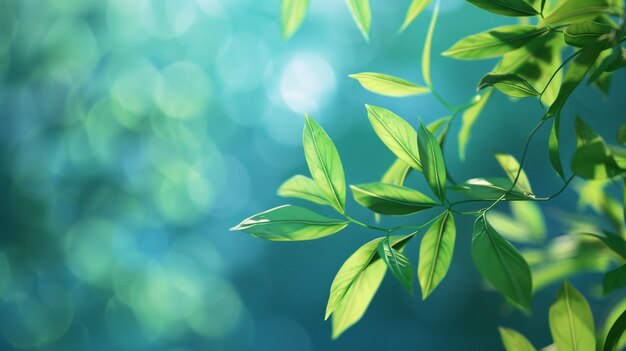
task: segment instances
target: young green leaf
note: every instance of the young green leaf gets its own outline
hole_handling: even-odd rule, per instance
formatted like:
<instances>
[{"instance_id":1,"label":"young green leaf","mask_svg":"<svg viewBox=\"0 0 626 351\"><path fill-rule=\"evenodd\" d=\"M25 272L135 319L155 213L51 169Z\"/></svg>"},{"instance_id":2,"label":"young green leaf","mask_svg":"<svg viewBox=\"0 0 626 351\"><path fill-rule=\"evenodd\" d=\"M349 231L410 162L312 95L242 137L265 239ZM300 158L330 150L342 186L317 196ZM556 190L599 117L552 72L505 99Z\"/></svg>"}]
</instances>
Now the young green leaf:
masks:
<instances>
[{"instance_id":1,"label":"young green leaf","mask_svg":"<svg viewBox=\"0 0 626 351\"><path fill-rule=\"evenodd\" d=\"M609 179L617 176L626 174L626 170L622 169L613 157L610 150L601 139L577 148L571 163L572 171L577 175L583 178L598 180Z\"/></svg>"},{"instance_id":2,"label":"young green leaf","mask_svg":"<svg viewBox=\"0 0 626 351\"><path fill-rule=\"evenodd\" d=\"M476 266L480 272L497 290L503 294L512 305L528 312L531 308L532 282L531 274L528 264L517 250L507 241L481 216L477 219L475 223L472 241L472 256Z\"/></svg>"},{"instance_id":3,"label":"young green leaf","mask_svg":"<svg viewBox=\"0 0 626 351\"><path fill-rule=\"evenodd\" d=\"M396 97L402 97L426 94L431 91L428 88L420 86L411 82L390 75L368 72L362 72L364 73L352 74L348 76L355 79L366 89L374 93L387 96Z\"/></svg>"},{"instance_id":4,"label":"young green leaf","mask_svg":"<svg viewBox=\"0 0 626 351\"><path fill-rule=\"evenodd\" d=\"M502 195L507 194L505 199L510 200L531 200L536 197L530 193L523 193L519 188L515 187L510 191L512 184L508 179L498 178L477 178L466 181L464 184L451 187L451 190L464 194L474 199L483 200L498 200Z\"/></svg>"},{"instance_id":5,"label":"young green leaf","mask_svg":"<svg viewBox=\"0 0 626 351\"><path fill-rule=\"evenodd\" d=\"M558 350L571 350L576 351L591 350L595 350L595 330L593 317L588 302L569 282L565 281L557 295L557 299L549 310L549 318L551 334Z\"/></svg>"},{"instance_id":6,"label":"young green leaf","mask_svg":"<svg viewBox=\"0 0 626 351\"><path fill-rule=\"evenodd\" d=\"M604 275L603 282L603 289L604 295L616 289L621 289L626 287L626 265L623 265L613 270L608 272Z\"/></svg>"},{"instance_id":7,"label":"young green leaf","mask_svg":"<svg viewBox=\"0 0 626 351\"><path fill-rule=\"evenodd\" d=\"M405 19L399 31L401 32L405 30L421 13L433 0L413 0L410 5L405 17Z\"/></svg>"},{"instance_id":8,"label":"young green leaf","mask_svg":"<svg viewBox=\"0 0 626 351\"><path fill-rule=\"evenodd\" d=\"M560 143L559 138L560 130L560 121L561 115L559 111L555 117L551 131L549 137L549 146L548 144L549 152L549 158L554 170L560 175L563 180L565 178L562 164L560 156Z\"/></svg>"},{"instance_id":9,"label":"young green leaf","mask_svg":"<svg viewBox=\"0 0 626 351\"><path fill-rule=\"evenodd\" d=\"M363 206L377 213L385 215L405 215L415 213L432 207L437 205L434 201L425 195L415 190L391 184L381 183L371 183L360 185L352 185L351 187L355 200Z\"/></svg>"},{"instance_id":10,"label":"young green leaf","mask_svg":"<svg viewBox=\"0 0 626 351\"><path fill-rule=\"evenodd\" d=\"M366 105L369 119L375 132L384 144L400 159L418 171L422 170L419 153L417 139L417 133L413 127L403 119L387 109L370 105Z\"/></svg>"},{"instance_id":11,"label":"young green leaf","mask_svg":"<svg viewBox=\"0 0 626 351\"><path fill-rule=\"evenodd\" d=\"M309 0L281 0L281 26L283 38L288 39L298 30L306 16Z\"/></svg>"},{"instance_id":12,"label":"young green leaf","mask_svg":"<svg viewBox=\"0 0 626 351\"><path fill-rule=\"evenodd\" d=\"M471 4L484 10L497 14L505 16L513 16L517 17L524 16L532 16L537 15L540 13L526 2L523 0L466 0Z\"/></svg>"},{"instance_id":13,"label":"young green leaf","mask_svg":"<svg viewBox=\"0 0 626 351\"><path fill-rule=\"evenodd\" d=\"M534 347L523 335L518 332L514 330L502 327L498 327L502 341L506 351L537 351Z\"/></svg>"},{"instance_id":14,"label":"young green leaf","mask_svg":"<svg viewBox=\"0 0 626 351\"><path fill-rule=\"evenodd\" d=\"M520 167L519 163L515 157L509 154L505 154L497 153L495 156L498 162L505 172L512 183L517 179L516 183L516 187L523 192L528 193L533 193L530 183L526 174ZM517 176L519 171L519 177Z\"/></svg>"},{"instance_id":15,"label":"young green leaf","mask_svg":"<svg viewBox=\"0 0 626 351\"><path fill-rule=\"evenodd\" d=\"M471 135L471 131L474 124L477 119L489 100L493 91L492 89L488 89L482 96L477 94L478 101L464 112L462 116L462 123L461 128L458 134L458 138L459 156L461 160L465 159L467 143L468 143Z\"/></svg>"},{"instance_id":16,"label":"young green leaf","mask_svg":"<svg viewBox=\"0 0 626 351\"><path fill-rule=\"evenodd\" d=\"M366 40L369 40L369 34L371 19L371 15L370 4L369 0L345 0L348 7L357 26Z\"/></svg>"},{"instance_id":17,"label":"young green leaf","mask_svg":"<svg viewBox=\"0 0 626 351\"><path fill-rule=\"evenodd\" d=\"M601 41L608 43L607 49L610 48L611 41L609 35L613 30L612 26L608 24L596 22L583 22L568 26L564 30L564 39L567 44L571 46L582 48Z\"/></svg>"},{"instance_id":18,"label":"young green leaf","mask_svg":"<svg viewBox=\"0 0 626 351\"><path fill-rule=\"evenodd\" d=\"M330 205L330 204L325 195L314 180L308 177L301 175L296 175L286 181L278 188L278 196L297 198L323 205Z\"/></svg>"},{"instance_id":19,"label":"young green leaf","mask_svg":"<svg viewBox=\"0 0 626 351\"><path fill-rule=\"evenodd\" d=\"M445 52L442 55L452 57L458 59L466 59L470 60L496 57L523 47L533 39L547 32L547 28L537 28L533 26L519 25L506 26L498 27L486 32L475 34L462 39Z\"/></svg>"},{"instance_id":20,"label":"young green leaf","mask_svg":"<svg viewBox=\"0 0 626 351\"><path fill-rule=\"evenodd\" d=\"M488 86L492 86L503 93L512 97L522 98L524 97L537 96L541 94L527 81L516 74L512 73L505 74L493 73L489 73L482 78L478 86L478 91Z\"/></svg>"},{"instance_id":21,"label":"young green leaf","mask_svg":"<svg viewBox=\"0 0 626 351\"><path fill-rule=\"evenodd\" d=\"M394 162L385 173L381 179L381 182L396 185L401 187L404 183L406 178L411 171L411 167L406 163L400 159L396 159Z\"/></svg>"},{"instance_id":22,"label":"young green leaf","mask_svg":"<svg viewBox=\"0 0 626 351\"><path fill-rule=\"evenodd\" d=\"M489 212L488 217L490 223L496 230L499 233L508 240L523 243L541 244L545 239L546 233L545 220L541 209L536 203L529 201L515 201L510 202L511 212L511 216L492 210Z\"/></svg>"},{"instance_id":23,"label":"young green leaf","mask_svg":"<svg viewBox=\"0 0 626 351\"><path fill-rule=\"evenodd\" d=\"M305 208L291 205L283 205L255 215L244 220L240 224L230 229L234 231L243 231L253 236L268 240L277 241L298 241L318 239L338 232L347 226L349 222L323 216Z\"/></svg>"},{"instance_id":24,"label":"young green leaf","mask_svg":"<svg viewBox=\"0 0 626 351\"><path fill-rule=\"evenodd\" d=\"M420 122L420 125L418 131L418 147L424 175L429 185L438 198L443 201L446 196L446 169L443 154L440 146L437 140L427 128Z\"/></svg>"},{"instance_id":25,"label":"young green leaf","mask_svg":"<svg viewBox=\"0 0 626 351\"><path fill-rule=\"evenodd\" d=\"M615 351L620 341L625 334L626 328L626 308L615 321L611 327L604 341L603 351Z\"/></svg>"},{"instance_id":26,"label":"young green leaf","mask_svg":"<svg viewBox=\"0 0 626 351\"><path fill-rule=\"evenodd\" d=\"M439 0L437 0L433 12L426 37L423 49L422 58L422 71L423 77L425 82L428 87L432 87L431 70L431 58L432 44L434 32L439 12Z\"/></svg>"},{"instance_id":27,"label":"young green leaf","mask_svg":"<svg viewBox=\"0 0 626 351\"><path fill-rule=\"evenodd\" d=\"M346 189L345 178L342 164L339 155L333 142L325 132L313 119L307 115L305 116L306 122L303 134L303 142L306 161L313 179L317 184L333 207L338 211L343 214L345 209Z\"/></svg>"},{"instance_id":28,"label":"young green leaf","mask_svg":"<svg viewBox=\"0 0 626 351\"><path fill-rule=\"evenodd\" d=\"M604 13L608 13L610 7L607 0L565 0L559 2L559 6L543 19L540 24L543 26L553 26L563 24L570 24L590 20Z\"/></svg>"},{"instance_id":29,"label":"young green leaf","mask_svg":"<svg viewBox=\"0 0 626 351\"><path fill-rule=\"evenodd\" d=\"M377 249L378 254L383 260L392 273L407 290L411 294L413 294L413 269L410 260L402 252L397 250L392 247L390 240L387 238L379 242Z\"/></svg>"},{"instance_id":30,"label":"young green leaf","mask_svg":"<svg viewBox=\"0 0 626 351\"><path fill-rule=\"evenodd\" d=\"M422 292L422 299L426 299L446 275L450 265L453 255L456 233L456 229L453 216L450 211L446 211L433 223L424 236L420 248L420 256L418 266L418 276Z\"/></svg>"}]
</instances>

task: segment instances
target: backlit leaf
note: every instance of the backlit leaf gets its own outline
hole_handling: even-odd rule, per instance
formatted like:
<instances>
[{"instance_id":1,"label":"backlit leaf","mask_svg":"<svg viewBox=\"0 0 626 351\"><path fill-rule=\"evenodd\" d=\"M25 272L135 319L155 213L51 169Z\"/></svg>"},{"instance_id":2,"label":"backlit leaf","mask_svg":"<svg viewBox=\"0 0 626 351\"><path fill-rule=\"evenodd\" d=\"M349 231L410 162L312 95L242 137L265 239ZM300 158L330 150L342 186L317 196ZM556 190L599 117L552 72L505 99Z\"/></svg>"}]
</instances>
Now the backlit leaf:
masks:
<instances>
[{"instance_id":1,"label":"backlit leaf","mask_svg":"<svg viewBox=\"0 0 626 351\"><path fill-rule=\"evenodd\" d=\"M603 351L615 351L617 347L621 344L620 342L624 337L626 329L626 308L615 321L611 327L604 342Z\"/></svg>"},{"instance_id":2,"label":"backlit leaf","mask_svg":"<svg viewBox=\"0 0 626 351\"><path fill-rule=\"evenodd\" d=\"M403 23L400 29L401 32L406 29L422 12L433 0L413 0L410 5L408 9Z\"/></svg>"},{"instance_id":3,"label":"backlit leaf","mask_svg":"<svg viewBox=\"0 0 626 351\"><path fill-rule=\"evenodd\" d=\"M357 26L366 40L369 40L369 35L371 19L371 13L369 0L345 0L348 7Z\"/></svg>"},{"instance_id":4,"label":"backlit leaf","mask_svg":"<svg viewBox=\"0 0 626 351\"><path fill-rule=\"evenodd\" d=\"M621 289L626 287L626 265L623 265L613 270L608 272L604 275L603 282L603 292L606 294L616 289Z\"/></svg>"},{"instance_id":5,"label":"backlit leaf","mask_svg":"<svg viewBox=\"0 0 626 351\"><path fill-rule=\"evenodd\" d=\"M601 139L582 146L577 149L572 159L571 166L573 172L577 175L583 178L588 179L600 180L612 178L616 176L626 174L625 170L620 168L612 156L610 151Z\"/></svg>"},{"instance_id":6,"label":"backlit leaf","mask_svg":"<svg viewBox=\"0 0 626 351\"><path fill-rule=\"evenodd\" d=\"M516 183L516 187L523 192L528 193L533 193L530 183L526 174L520 167L519 163L515 157L509 154L503 154L497 153L495 156L498 162L505 172L512 183L517 179ZM518 175L518 170L519 172L519 178Z\"/></svg>"},{"instance_id":7,"label":"backlit leaf","mask_svg":"<svg viewBox=\"0 0 626 351\"><path fill-rule=\"evenodd\" d=\"M465 159L466 149L468 141L469 142L473 125L488 102L491 96L493 90L489 88L483 95L479 95L478 102L477 102L466 110L465 111L462 116L462 124L458 136L459 157L463 160Z\"/></svg>"},{"instance_id":8,"label":"backlit leaf","mask_svg":"<svg viewBox=\"0 0 626 351\"><path fill-rule=\"evenodd\" d=\"M466 0L470 3L484 10L497 14L505 16L533 16L539 14L539 12L526 2L523 0Z\"/></svg>"},{"instance_id":9,"label":"backlit leaf","mask_svg":"<svg viewBox=\"0 0 626 351\"><path fill-rule=\"evenodd\" d=\"M422 299L426 299L430 294L439 284L447 274L453 255L456 233L456 229L453 216L450 211L447 211L435 220L424 236L421 243L418 270L418 276L422 293Z\"/></svg>"},{"instance_id":10,"label":"backlit leaf","mask_svg":"<svg viewBox=\"0 0 626 351\"><path fill-rule=\"evenodd\" d=\"M503 74L495 73L490 73L483 77L479 83L478 88L479 90L489 86L492 86L503 93L512 97L522 98L524 97L537 96L541 94L527 81L514 73Z\"/></svg>"},{"instance_id":11,"label":"backlit leaf","mask_svg":"<svg viewBox=\"0 0 626 351\"><path fill-rule=\"evenodd\" d=\"M576 351L595 350L595 333L594 322L590 307L587 301L569 282L565 281L557 295L557 299L549 310L549 318L551 334L558 350L572 350Z\"/></svg>"},{"instance_id":12,"label":"backlit leaf","mask_svg":"<svg viewBox=\"0 0 626 351\"><path fill-rule=\"evenodd\" d=\"M516 331L508 328L500 327L499 330L502 341L506 351L537 351L534 347L523 335Z\"/></svg>"},{"instance_id":13,"label":"backlit leaf","mask_svg":"<svg viewBox=\"0 0 626 351\"><path fill-rule=\"evenodd\" d=\"M418 95L429 93L429 89L396 77L384 74L365 72L364 73L352 74L348 76L355 79L366 89L372 92L382 95L396 97L402 97Z\"/></svg>"},{"instance_id":14,"label":"backlit leaf","mask_svg":"<svg viewBox=\"0 0 626 351\"><path fill-rule=\"evenodd\" d=\"M553 26L561 24L570 24L590 20L603 13L607 13L610 8L607 0L565 0L563 1L559 1L559 5L539 23L544 26Z\"/></svg>"},{"instance_id":15,"label":"backlit leaf","mask_svg":"<svg viewBox=\"0 0 626 351\"><path fill-rule=\"evenodd\" d=\"M281 26L283 38L288 39L298 30L306 16L309 0L281 0Z\"/></svg>"},{"instance_id":16,"label":"backlit leaf","mask_svg":"<svg viewBox=\"0 0 626 351\"><path fill-rule=\"evenodd\" d=\"M510 200L531 200L535 198L534 194L524 193L519 189L515 187L510 191L512 184L508 179L500 178L475 178L467 181L463 184L451 187L450 189L474 199L483 200L498 200L502 195L507 194L505 199Z\"/></svg>"},{"instance_id":17,"label":"backlit leaf","mask_svg":"<svg viewBox=\"0 0 626 351\"><path fill-rule=\"evenodd\" d=\"M383 260L392 273L402 284L406 288L409 293L413 294L413 288L412 284L413 280L413 269L410 260L402 252L397 250L392 247L389 239L387 238L379 243L377 248L378 254Z\"/></svg>"},{"instance_id":18,"label":"backlit leaf","mask_svg":"<svg viewBox=\"0 0 626 351\"><path fill-rule=\"evenodd\" d=\"M437 205L434 201L425 195L417 191L412 189L391 184L381 183L371 183L367 184L350 186L357 202L363 206L377 213L385 215L405 215L415 213L432 207Z\"/></svg>"},{"instance_id":19,"label":"backlit leaf","mask_svg":"<svg viewBox=\"0 0 626 351\"><path fill-rule=\"evenodd\" d=\"M426 128L421 122L418 131L418 147L420 155L420 159L422 163L423 173L430 187L439 199L444 200L446 195L446 169L443 154L440 146L436 138Z\"/></svg>"},{"instance_id":20,"label":"backlit leaf","mask_svg":"<svg viewBox=\"0 0 626 351\"><path fill-rule=\"evenodd\" d=\"M527 201L510 201L511 212L511 216L493 210L489 211L488 218L491 225L504 237L509 240L522 243L530 243L537 244L541 243L545 240L546 232L545 220L540 207L535 202Z\"/></svg>"},{"instance_id":21,"label":"backlit leaf","mask_svg":"<svg viewBox=\"0 0 626 351\"><path fill-rule=\"evenodd\" d=\"M422 71L423 77L425 82L428 87L432 87L431 70L431 58L432 44L434 33L435 28L438 17L439 11L439 1L437 1L434 8L431 20L426 37L423 49L422 58Z\"/></svg>"},{"instance_id":22,"label":"backlit leaf","mask_svg":"<svg viewBox=\"0 0 626 351\"><path fill-rule=\"evenodd\" d=\"M564 29L564 36L565 42L569 45L582 48L590 45L596 43L601 40L608 42L608 49L610 46L610 38L608 35L613 29L611 25L597 22L584 22L571 25Z\"/></svg>"},{"instance_id":23,"label":"backlit leaf","mask_svg":"<svg viewBox=\"0 0 626 351\"><path fill-rule=\"evenodd\" d=\"M385 173L381 179L381 182L401 186L404 184L406 178L410 172L411 168L408 164L398 158L390 167Z\"/></svg>"},{"instance_id":24,"label":"backlit leaf","mask_svg":"<svg viewBox=\"0 0 626 351\"><path fill-rule=\"evenodd\" d=\"M298 198L323 205L330 205L325 195L314 180L308 177L300 175L296 175L286 181L278 188L278 196Z\"/></svg>"}]
</instances>

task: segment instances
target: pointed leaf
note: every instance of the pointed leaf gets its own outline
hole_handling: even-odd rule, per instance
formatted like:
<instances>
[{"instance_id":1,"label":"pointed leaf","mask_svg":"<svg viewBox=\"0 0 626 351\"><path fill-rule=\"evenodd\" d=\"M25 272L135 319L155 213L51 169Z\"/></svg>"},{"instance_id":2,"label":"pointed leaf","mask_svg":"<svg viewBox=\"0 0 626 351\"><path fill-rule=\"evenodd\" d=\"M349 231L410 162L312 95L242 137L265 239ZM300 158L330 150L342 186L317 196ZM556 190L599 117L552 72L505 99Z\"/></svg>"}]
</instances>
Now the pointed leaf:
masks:
<instances>
[{"instance_id":1,"label":"pointed leaf","mask_svg":"<svg viewBox=\"0 0 626 351\"><path fill-rule=\"evenodd\" d=\"M531 16L538 15L539 12L523 0L467 0L469 3L482 9L493 13L505 16Z\"/></svg>"},{"instance_id":2,"label":"pointed leaf","mask_svg":"<svg viewBox=\"0 0 626 351\"><path fill-rule=\"evenodd\" d=\"M549 317L551 334L558 350L571 350L576 351L591 350L595 350L595 333L594 322L590 307L587 301L569 282L565 281L557 295L557 299L549 310Z\"/></svg>"},{"instance_id":3,"label":"pointed leaf","mask_svg":"<svg viewBox=\"0 0 626 351\"><path fill-rule=\"evenodd\" d=\"M325 195L327 199L335 209L341 213L344 213L345 206L346 190L345 178L342 164L339 155L333 142L325 132L313 119L306 115L306 123L303 134L303 141L305 156L312 177Z\"/></svg>"},{"instance_id":4,"label":"pointed leaf","mask_svg":"<svg viewBox=\"0 0 626 351\"><path fill-rule=\"evenodd\" d=\"M411 169L411 167L403 161L398 158L390 167L385 173L381 179L381 182L395 185L402 186Z\"/></svg>"},{"instance_id":5,"label":"pointed leaf","mask_svg":"<svg viewBox=\"0 0 626 351\"><path fill-rule=\"evenodd\" d=\"M621 314L615 321L611 327L604 342L603 351L615 351L618 346L619 342L625 334L626 328L626 308Z\"/></svg>"},{"instance_id":6,"label":"pointed leaf","mask_svg":"<svg viewBox=\"0 0 626 351\"><path fill-rule=\"evenodd\" d=\"M366 40L369 40L369 34L371 19L371 13L369 0L345 0L348 7L357 26Z\"/></svg>"},{"instance_id":7,"label":"pointed leaf","mask_svg":"<svg viewBox=\"0 0 626 351\"><path fill-rule=\"evenodd\" d=\"M405 17L405 19L400 29L400 32L405 30L421 13L433 0L413 0L410 5Z\"/></svg>"},{"instance_id":8,"label":"pointed leaf","mask_svg":"<svg viewBox=\"0 0 626 351\"><path fill-rule=\"evenodd\" d=\"M411 82L389 75L377 73L363 72L364 73L352 74L348 76L357 80L366 89L374 93L387 96L396 97L402 97L426 94L430 92L428 88L420 86Z\"/></svg>"},{"instance_id":9,"label":"pointed leaf","mask_svg":"<svg viewBox=\"0 0 626 351\"><path fill-rule=\"evenodd\" d=\"M596 133L577 115L574 122L574 126L576 138L576 144L577 148L599 141L603 141L603 139Z\"/></svg>"},{"instance_id":10,"label":"pointed leaf","mask_svg":"<svg viewBox=\"0 0 626 351\"><path fill-rule=\"evenodd\" d=\"M421 123L418 132L418 147L424 175L429 185L438 198L443 201L446 196L446 169L443 154L440 146L437 140L427 128Z\"/></svg>"},{"instance_id":11,"label":"pointed leaf","mask_svg":"<svg viewBox=\"0 0 626 351\"><path fill-rule=\"evenodd\" d=\"M625 259L626 259L626 240L617 235L606 232L605 231L604 235L600 235L591 233L584 233L587 235L592 236L598 239L603 242L606 246Z\"/></svg>"},{"instance_id":12,"label":"pointed leaf","mask_svg":"<svg viewBox=\"0 0 626 351\"><path fill-rule=\"evenodd\" d=\"M323 216L305 208L297 206L287 205L283 205L255 215L244 220L239 224L230 230L243 231L256 237L274 241L297 241L318 239L335 233L341 230L347 226L349 222Z\"/></svg>"},{"instance_id":13,"label":"pointed leaf","mask_svg":"<svg viewBox=\"0 0 626 351\"><path fill-rule=\"evenodd\" d=\"M369 105L365 105L368 111L368 117L374 130L383 143L400 159L415 169L421 171L422 167L420 162L417 139L417 133L413 127L403 119L392 112L383 108Z\"/></svg>"},{"instance_id":14,"label":"pointed leaf","mask_svg":"<svg viewBox=\"0 0 626 351\"><path fill-rule=\"evenodd\" d=\"M506 351L537 351L534 347L523 335L516 331L508 328L500 327L499 329L500 335Z\"/></svg>"},{"instance_id":15,"label":"pointed leaf","mask_svg":"<svg viewBox=\"0 0 626 351\"><path fill-rule=\"evenodd\" d=\"M435 5L429 26L424 45L422 56L422 71L423 77L425 82L428 87L432 87L431 70L431 58L432 44L434 32L439 12L439 0L435 4Z\"/></svg>"},{"instance_id":16,"label":"pointed leaf","mask_svg":"<svg viewBox=\"0 0 626 351\"><path fill-rule=\"evenodd\" d=\"M515 157L509 154L501 154L499 153L495 155L497 160L507 175L510 181L514 182L517 177L516 187L523 192L528 193L533 193L532 189L527 176L523 169L520 170L520 166L519 163ZM519 170L519 178L517 176Z\"/></svg>"},{"instance_id":17,"label":"pointed leaf","mask_svg":"<svg viewBox=\"0 0 626 351\"><path fill-rule=\"evenodd\" d=\"M456 229L453 216L450 211L446 211L433 223L424 236L421 243L418 270L418 276L422 292L422 299L425 300L444 278L449 268L453 255L456 233Z\"/></svg>"},{"instance_id":18,"label":"pointed leaf","mask_svg":"<svg viewBox=\"0 0 626 351\"><path fill-rule=\"evenodd\" d=\"M445 52L442 55L452 57L458 59L468 59L470 60L496 57L523 47L531 40L547 32L547 28L537 28L533 26L519 25L506 26L498 27L486 32L475 34L462 39Z\"/></svg>"},{"instance_id":19,"label":"pointed leaf","mask_svg":"<svg viewBox=\"0 0 626 351\"><path fill-rule=\"evenodd\" d=\"M554 170L560 175L563 180L565 178L561 161L560 154L560 143L559 139L560 129L560 112L556 114L550 134L549 139L549 158Z\"/></svg>"},{"instance_id":20,"label":"pointed leaf","mask_svg":"<svg viewBox=\"0 0 626 351\"><path fill-rule=\"evenodd\" d=\"M553 26L561 24L568 24L585 21L593 19L599 15L604 13L608 13L610 7L607 0L565 0L559 2L559 6L543 19L540 24L543 26Z\"/></svg>"},{"instance_id":21,"label":"pointed leaf","mask_svg":"<svg viewBox=\"0 0 626 351\"><path fill-rule=\"evenodd\" d=\"M281 0L281 26L283 38L288 39L298 30L306 16L309 0Z\"/></svg>"},{"instance_id":22,"label":"pointed leaf","mask_svg":"<svg viewBox=\"0 0 626 351\"><path fill-rule=\"evenodd\" d=\"M302 175L296 175L286 181L278 188L278 196L297 198L309 201L323 205L330 205L324 194L313 179L307 177Z\"/></svg>"},{"instance_id":23,"label":"pointed leaf","mask_svg":"<svg viewBox=\"0 0 626 351\"><path fill-rule=\"evenodd\" d=\"M484 89L485 87L492 86L503 93L512 97L523 98L523 97L536 96L541 95L528 81L513 73L503 74L495 73L491 73L484 76L479 83L478 90Z\"/></svg>"},{"instance_id":24,"label":"pointed leaf","mask_svg":"<svg viewBox=\"0 0 626 351\"><path fill-rule=\"evenodd\" d=\"M597 140L593 142L577 148L571 163L572 171L577 175L583 178L598 180L609 179L617 176L626 174L626 170L621 168L612 155L610 150L602 140Z\"/></svg>"},{"instance_id":25,"label":"pointed leaf","mask_svg":"<svg viewBox=\"0 0 626 351\"><path fill-rule=\"evenodd\" d=\"M613 31L612 25L596 22L582 22L572 25L571 25L564 29L564 38L566 43L571 46L582 48L598 42L599 41L604 41L608 43L607 50L611 46L609 34Z\"/></svg>"},{"instance_id":26,"label":"pointed leaf","mask_svg":"<svg viewBox=\"0 0 626 351\"><path fill-rule=\"evenodd\" d=\"M412 284L413 280L413 269L410 260L402 252L397 250L392 247L389 239L387 238L379 243L377 248L378 254L383 260L392 273L407 290L411 294L413 294L413 288Z\"/></svg>"},{"instance_id":27,"label":"pointed leaf","mask_svg":"<svg viewBox=\"0 0 626 351\"><path fill-rule=\"evenodd\" d=\"M523 243L541 244L545 239L546 231L545 220L540 208L536 203L529 201L510 201L511 213L511 217L505 214L494 210L489 211L488 218L490 223L496 230L499 233L508 240Z\"/></svg>"},{"instance_id":28,"label":"pointed leaf","mask_svg":"<svg viewBox=\"0 0 626 351\"><path fill-rule=\"evenodd\" d=\"M483 217L479 217L475 223L472 242L472 256L477 268L480 272L498 291L504 295L511 304L525 311L530 311L531 296L532 294L532 280L529 266L521 255L510 243L500 236L490 224Z\"/></svg>"},{"instance_id":29,"label":"pointed leaf","mask_svg":"<svg viewBox=\"0 0 626 351\"><path fill-rule=\"evenodd\" d=\"M467 144L471 136L472 127L489 100L491 96L493 90L489 89L482 96L478 95L478 101L464 112L462 118L462 123L461 128L458 135L458 139L459 155L462 161L465 157Z\"/></svg>"},{"instance_id":30,"label":"pointed leaf","mask_svg":"<svg viewBox=\"0 0 626 351\"><path fill-rule=\"evenodd\" d=\"M613 270L608 272L604 275L603 282L603 289L604 295L616 289L626 288L626 265L623 265Z\"/></svg>"},{"instance_id":31,"label":"pointed leaf","mask_svg":"<svg viewBox=\"0 0 626 351\"><path fill-rule=\"evenodd\" d=\"M512 184L508 179L498 178L477 178L466 181L464 184L451 187L450 189L468 196L474 199L481 200L498 200L502 195L507 194L505 199L510 200L531 200L536 197L530 193L523 193L519 188L515 187L510 191Z\"/></svg>"},{"instance_id":32,"label":"pointed leaf","mask_svg":"<svg viewBox=\"0 0 626 351\"><path fill-rule=\"evenodd\" d=\"M415 213L432 207L437 205L434 201L425 195L415 190L395 185L383 183L368 183L370 184L354 185L351 186L355 200L363 206L368 208L373 211L385 215L405 215Z\"/></svg>"}]
</instances>

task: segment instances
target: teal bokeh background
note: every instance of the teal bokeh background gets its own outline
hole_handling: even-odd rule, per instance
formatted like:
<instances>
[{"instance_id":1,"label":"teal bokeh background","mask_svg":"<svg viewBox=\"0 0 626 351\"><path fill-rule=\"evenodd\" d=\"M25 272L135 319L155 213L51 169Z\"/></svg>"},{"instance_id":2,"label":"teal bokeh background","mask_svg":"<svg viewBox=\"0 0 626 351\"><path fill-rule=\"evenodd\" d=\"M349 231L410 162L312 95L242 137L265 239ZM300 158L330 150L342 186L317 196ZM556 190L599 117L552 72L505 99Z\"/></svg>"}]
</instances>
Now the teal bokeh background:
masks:
<instances>
[{"instance_id":1,"label":"teal bokeh background","mask_svg":"<svg viewBox=\"0 0 626 351\"><path fill-rule=\"evenodd\" d=\"M389 275L362 321L334 343L330 339L330 324L322 321L330 283L344 259L376 234L355 227L321 241L297 243L270 243L236 232L227 229L251 214L291 201L276 197L277 185L295 173L307 173L300 142L305 111L317 119L337 144L350 184L377 180L394 158L371 132L363 104L386 106L416 125L418 116L427 123L448 113L430 96L394 100L369 94L346 74L364 71L384 72L421 83L420 58L430 10L404 33L396 34L409 1L373 1L373 24L370 44L362 39L342 1L312 0L309 15L300 31L287 43L280 38L278 1L160 0L57 1L5 0L0 3L0 110L4 127L0 128L0 224L0 349L77 350L380 350L392 347L429 350L498 349L497 325L517 328L542 347L550 342L546 308L554 296L555 286L536 294L534 315L525 316L508 308L498 294L485 290L469 256L470 219L460 220L456 254L449 276L426 303L408 295ZM512 101L497 94L476 125L466 161L460 162L454 137L445 152L454 177L501 176L492 155L495 150L519 155L527 134L542 114L537 101ZM616 125L624 122L624 73L618 73L608 99L589 87L579 90L567 107L563 130L569 130L575 111L612 141ZM459 0L445 0L432 50L437 55L463 36L514 20L486 14ZM475 84L495 62L460 62L434 55L432 77L439 92L457 106L467 102L475 94ZM560 187L559 178L548 171L546 127L538 136L526 168L538 194L550 194ZM619 295L596 302L597 289L582 290L598 308L598 321ZM576 193L568 191L556 202L544 206L575 209ZM371 214L351 203L347 210L358 218L371 220ZM424 216L385 221L418 224ZM599 283L598 275L588 275L574 281ZM418 249L414 242L406 251L414 259ZM551 223L551 235L561 234L561 228ZM415 177L411 184L426 189L422 180Z\"/></svg>"}]
</instances>

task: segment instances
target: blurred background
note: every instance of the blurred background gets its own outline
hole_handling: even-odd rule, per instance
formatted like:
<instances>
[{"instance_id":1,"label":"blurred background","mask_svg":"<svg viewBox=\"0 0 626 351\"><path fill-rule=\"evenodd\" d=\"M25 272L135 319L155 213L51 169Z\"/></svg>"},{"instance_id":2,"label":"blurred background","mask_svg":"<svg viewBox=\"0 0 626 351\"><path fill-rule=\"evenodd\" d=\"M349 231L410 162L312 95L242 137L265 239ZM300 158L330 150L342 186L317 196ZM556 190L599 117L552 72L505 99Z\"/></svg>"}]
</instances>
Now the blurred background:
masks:
<instances>
[{"instance_id":1,"label":"blurred background","mask_svg":"<svg viewBox=\"0 0 626 351\"><path fill-rule=\"evenodd\" d=\"M346 74L367 71L387 73L421 83L420 58L431 7L403 34L396 34L410 1L373 1L371 42L362 39L343 1L311 0L310 13L300 31L288 42L280 39L279 1L209 0L65 0L61 1L1 0L0 5L0 224L0 350L380 350L394 348L433 350L473 350L500 349L497 325L517 328L540 347L550 343L546 309L555 296L556 285L536 293L531 317L509 309L499 294L487 291L469 257L471 218L459 219L455 260L448 275L428 301L409 296L389 274L362 321L333 343L330 339L330 323L322 320L330 285L343 260L377 234L352 227L335 236L312 242L272 243L227 230L245 217L281 204L299 202L274 195L280 183L296 173L308 174L300 142L305 111L314 117L336 142L350 184L377 180L394 158L376 138L367 121L364 103L387 107L416 125L418 116L427 123L448 113L430 96L401 99L382 98L365 91ZM525 137L543 113L536 100L512 101L497 93L476 124L465 161L458 159L455 124L445 153L456 180L482 176L503 176L492 155L496 151L520 155ZM476 81L494 65L494 61L460 62L437 55L463 36L515 21L485 13L460 0L445 0L434 40L433 79L438 90L452 103L460 106L474 97ZM626 109L624 72L616 74L611 94L606 98L592 88L581 88L567 106L562 129L569 135L575 112L611 141ZM548 128L543 129L533 144L526 168L537 195L548 196L562 185L550 169L546 152ZM598 301L601 274L588 274L573 280L594 305L599 324L619 297L619 292ZM564 233L549 209L576 210L577 192L568 190L556 201L544 205L550 236ZM354 217L373 223L373 216L351 202L347 209ZM383 220L383 224L420 224L426 216ZM418 249L416 240L405 251L415 261ZM409 184L425 189L424 181L412 176ZM571 142L563 154L566 161L571 155Z\"/></svg>"}]
</instances>

